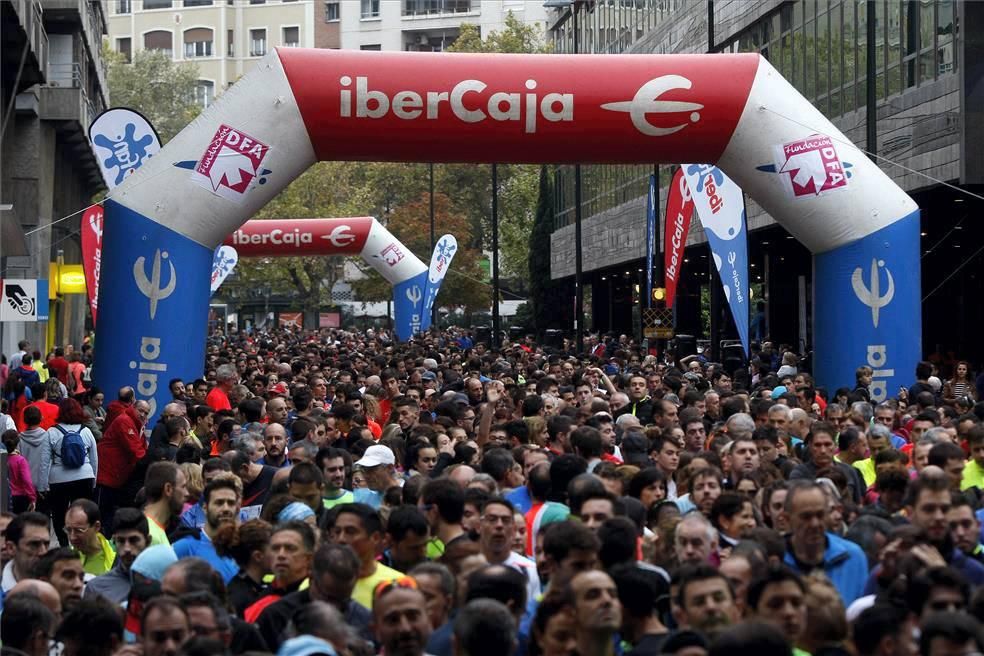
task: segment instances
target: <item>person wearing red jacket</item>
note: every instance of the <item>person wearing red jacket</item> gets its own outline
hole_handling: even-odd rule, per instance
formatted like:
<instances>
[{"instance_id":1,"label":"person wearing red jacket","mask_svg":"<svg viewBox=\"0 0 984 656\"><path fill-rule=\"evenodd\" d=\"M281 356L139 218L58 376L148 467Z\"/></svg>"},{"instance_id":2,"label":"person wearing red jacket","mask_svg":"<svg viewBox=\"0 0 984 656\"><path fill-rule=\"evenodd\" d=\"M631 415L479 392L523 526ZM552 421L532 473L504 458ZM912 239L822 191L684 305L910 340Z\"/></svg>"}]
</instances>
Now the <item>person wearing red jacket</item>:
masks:
<instances>
[{"instance_id":1,"label":"person wearing red jacket","mask_svg":"<svg viewBox=\"0 0 984 656\"><path fill-rule=\"evenodd\" d=\"M109 424L97 446L99 460L104 464L97 474L97 500L106 526L112 526L112 519L125 494L121 494L137 466L147 453L147 446L143 433L144 426L150 414L150 405L145 401L141 400L132 405L124 407Z\"/></svg>"}]
</instances>

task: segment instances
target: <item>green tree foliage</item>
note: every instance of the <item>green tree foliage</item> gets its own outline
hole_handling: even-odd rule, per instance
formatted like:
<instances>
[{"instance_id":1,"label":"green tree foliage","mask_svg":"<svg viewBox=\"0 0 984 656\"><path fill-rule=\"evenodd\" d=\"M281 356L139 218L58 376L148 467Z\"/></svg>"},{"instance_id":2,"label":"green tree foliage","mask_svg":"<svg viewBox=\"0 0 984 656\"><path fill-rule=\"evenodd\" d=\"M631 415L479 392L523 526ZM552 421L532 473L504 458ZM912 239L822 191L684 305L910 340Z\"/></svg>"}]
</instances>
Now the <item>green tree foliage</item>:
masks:
<instances>
[{"instance_id":1,"label":"green tree foliage","mask_svg":"<svg viewBox=\"0 0 984 656\"><path fill-rule=\"evenodd\" d=\"M523 24L510 10L505 17L505 28L500 32L493 31L483 40L480 27L473 24L462 24L459 36L448 50L454 52L495 53L540 53L552 51L551 44L545 42L543 33L539 26Z\"/></svg>"},{"instance_id":2,"label":"green tree foliage","mask_svg":"<svg viewBox=\"0 0 984 656\"><path fill-rule=\"evenodd\" d=\"M124 56L105 47L103 55L107 64L107 76L112 106L132 108L143 114L156 129L163 143L167 143L201 112L201 107L195 101L195 90L198 79L198 67L191 63L175 63L166 54L157 51L143 50L133 53L132 63L127 63Z\"/></svg>"},{"instance_id":3,"label":"green tree foliage","mask_svg":"<svg viewBox=\"0 0 984 656\"><path fill-rule=\"evenodd\" d=\"M470 239L470 227L463 215L454 213L453 204L446 195L438 193L434 197L435 225L439 227L436 238L447 232L456 236L460 247L448 272L436 301L437 305L452 305L461 306L468 312L487 309L491 303L490 288L481 280L485 277L479 266L481 252L476 249L467 247ZM429 264L432 252L429 233L429 194L423 193L417 198L398 207L388 218L387 227L403 244L425 263ZM367 278L355 282L353 286L359 297L366 300L384 301L392 297L390 286L376 271L362 266Z\"/></svg>"}]
</instances>

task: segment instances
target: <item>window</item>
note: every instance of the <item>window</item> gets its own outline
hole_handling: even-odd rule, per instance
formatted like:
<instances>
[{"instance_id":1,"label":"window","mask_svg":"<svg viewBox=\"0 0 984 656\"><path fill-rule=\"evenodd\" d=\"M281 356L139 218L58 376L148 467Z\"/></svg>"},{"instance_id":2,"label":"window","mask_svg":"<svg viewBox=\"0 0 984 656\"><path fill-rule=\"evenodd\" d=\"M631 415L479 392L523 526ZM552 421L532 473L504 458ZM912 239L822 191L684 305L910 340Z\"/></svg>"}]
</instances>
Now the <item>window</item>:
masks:
<instances>
[{"instance_id":1,"label":"window","mask_svg":"<svg viewBox=\"0 0 984 656\"><path fill-rule=\"evenodd\" d=\"M167 9L171 8L173 4L172 0L143 0L143 7L145 10L156 9Z\"/></svg>"},{"instance_id":2,"label":"window","mask_svg":"<svg viewBox=\"0 0 984 656\"><path fill-rule=\"evenodd\" d=\"M117 0L116 7L116 14L127 14L131 13L131 0Z\"/></svg>"},{"instance_id":3,"label":"window","mask_svg":"<svg viewBox=\"0 0 984 656\"><path fill-rule=\"evenodd\" d=\"M325 9L325 21L328 22L340 21L340 11L339 2L335 2L326 2Z\"/></svg>"},{"instance_id":4,"label":"window","mask_svg":"<svg viewBox=\"0 0 984 656\"><path fill-rule=\"evenodd\" d=\"M149 50L156 50L164 53L169 57L173 55L172 33L169 31L158 30L149 32L144 35L144 49Z\"/></svg>"},{"instance_id":5,"label":"window","mask_svg":"<svg viewBox=\"0 0 984 656\"><path fill-rule=\"evenodd\" d=\"M252 29L250 32L250 57L256 57L266 55L266 29Z\"/></svg>"},{"instance_id":6,"label":"window","mask_svg":"<svg viewBox=\"0 0 984 656\"><path fill-rule=\"evenodd\" d=\"M184 7L209 6L213 5L213 0L184 0Z\"/></svg>"},{"instance_id":7,"label":"window","mask_svg":"<svg viewBox=\"0 0 984 656\"><path fill-rule=\"evenodd\" d=\"M234 30L228 30L227 35L227 56L231 57L234 56L235 51L234 46Z\"/></svg>"},{"instance_id":8,"label":"window","mask_svg":"<svg viewBox=\"0 0 984 656\"><path fill-rule=\"evenodd\" d=\"M361 18L377 18L380 14L380 0L361 0Z\"/></svg>"},{"instance_id":9,"label":"window","mask_svg":"<svg viewBox=\"0 0 984 656\"><path fill-rule=\"evenodd\" d=\"M127 63L130 63L132 58L132 45L131 38L127 37L125 38L117 38L116 51L124 56Z\"/></svg>"},{"instance_id":10,"label":"window","mask_svg":"<svg viewBox=\"0 0 984 656\"><path fill-rule=\"evenodd\" d=\"M184 31L184 58L209 57L213 55L213 33L211 29L205 28L195 28Z\"/></svg>"},{"instance_id":11,"label":"window","mask_svg":"<svg viewBox=\"0 0 984 656\"><path fill-rule=\"evenodd\" d=\"M360 46L360 50L365 51L381 51L381 44L365 44Z\"/></svg>"},{"instance_id":12,"label":"window","mask_svg":"<svg viewBox=\"0 0 984 656\"><path fill-rule=\"evenodd\" d=\"M299 27L294 26L292 27L286 27L282 28L282 44L286 47L299 47Z\"/></svg>"},{"instance_id":13,"label":"window","mask_svg":"<svg viewBox=\"0 0 984 656\"><path fill-rule=\"evenodd\" d=\"M195 98L196 104L200 105L203 109L208 107L214 99L214 84L212 81L204 80L199 80L196 85L195 92Z\"/></svg>"}]
</instances>

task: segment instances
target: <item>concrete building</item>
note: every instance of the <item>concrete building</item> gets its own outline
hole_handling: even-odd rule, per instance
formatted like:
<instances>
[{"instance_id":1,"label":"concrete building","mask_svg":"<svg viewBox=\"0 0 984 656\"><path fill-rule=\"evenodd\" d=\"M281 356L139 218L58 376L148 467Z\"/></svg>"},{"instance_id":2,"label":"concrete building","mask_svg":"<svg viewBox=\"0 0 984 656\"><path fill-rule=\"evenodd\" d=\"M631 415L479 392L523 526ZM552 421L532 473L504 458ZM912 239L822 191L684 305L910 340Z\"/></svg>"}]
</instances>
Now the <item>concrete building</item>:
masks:
<instances>
[{"instance_id":1,"label":"concrete building","mask_svg":"<svg viewBox=\"0 0 984 656\"><path fill-rule=\"evenodd\" d=\"M540 0L329 0L326 4L326 16L336 17L340 31L340 48L347 49L398 51L443 51L459 36L462 22L478 25L483 35L503 29L506 17L510 12L523 23L545 26L547 11Z\"/></svg>"},{"instance_id":2,"label":"concrete building","mask_svg":"<svg viewBox=\"0 0 984 656\"><path fill-rule=\"evenodd\" d=\"M2 96L0 102L0 230L0 278L49 278L49 264L61 255L65 263L81 263L79 242L80 222L79 209L87 206L94 195L104 189L97 162L88 143L87 130L90 121L107 106L107 91L100 45L107 28L101 3L84 0L12 0L2 2ZM16 351L17 341L25 338L42 351L48 344L81 341L86 311L84 294L53 300L49 323L1 323L0 351L7 354Z\"/></svg>"},{"instance_id":3,"label":"concrete building","mask_svg":"<svg viewBox=\"0 0 984 656\"><path fill-rule=\"evenodd\" d=\"M226 2L209 0L109 0L109 43L114 50L129 56L141 50L161 50L178 62L192 62L198 67L199 81L197 91L198 101L205 107L271 49L277 47L331 47L330 26L323 18L316 20L316 7L322 4L324 0L230 0Z\"/></svg>"},{"instance_id":4,"label":"concrete building","mask_svg":"<svg viewBox=\"0 0 984 656\"><path fill-rule=\"evenodd\" d=\"M973 328L984 320L984 308L974 301L981 283L978 245L984 237L984 226L973 219L984 203L963 191L978 193L984 180L984 151L978 146L984 126L980 111L984 74L984 3L944 0L877 0L875 30L877 155L880 166L921 205L923 233L923 351L945 362L955 354L979 365L984 359L984 347ZM578 11L580 52L643 53L760 52L859 147L866 148L867 33L866 4L841 0L717 0L710 2L687 0L578 0L570 6L550 11L550 34L559 53L572 51L572 11ZM645 197L652 166L583 166L583 263L586 294L590 300L589 326L596 330L640 334L638 314L626 310L639 306L639 286L645 282ZM750 279L754 301L765 301L766 334L776 341L806 349L812 342L812 262L810 254L748 198ZM677 299L677 332L708 338L706 322L712 270L704 234L696 218L692 225ZM552 279L574 283L574 167L557 167L554 172L556 209L551 245ZM662 207L673 166L660 166ZM721 313L724 338L735 335L726 307Z\"/></svg>"}]
</instances>

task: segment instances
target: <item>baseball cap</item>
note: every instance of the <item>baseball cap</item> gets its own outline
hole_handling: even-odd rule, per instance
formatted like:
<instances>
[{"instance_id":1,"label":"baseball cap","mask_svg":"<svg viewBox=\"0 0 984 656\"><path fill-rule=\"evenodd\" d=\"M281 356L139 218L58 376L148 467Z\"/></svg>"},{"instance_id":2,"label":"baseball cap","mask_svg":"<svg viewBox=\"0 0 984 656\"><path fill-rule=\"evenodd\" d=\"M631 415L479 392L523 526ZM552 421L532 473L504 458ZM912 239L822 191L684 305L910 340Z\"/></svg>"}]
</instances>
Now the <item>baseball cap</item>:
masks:
<instances>
[{"instance_id":1,"label":"baseball cap","mask_svg":"<svg viewBox=\"0 0 984 656\"><path fill-rule=\"evenodd\" d=\"M324 640L310 635L305 635L285 641L277 653L277 656L336 656L337 652L331 644Z\"/></svg>"},{"instance_id":2,"label":"baseball cap","mask_svg":"<svg viewBox=\"0 0 984 656\"><path fill-rule=\"evenodd\" d=\"M367 468L375 467L381 465L395 465L395 457L392 451L386 446L377 444L368 447L361 459L354 463L355 466Z\"/></svg>"},{"instance_id":3,"label":"baseball cap","mask_svg":"<svg viewBox=\"0 0 984 656\"><path fill-rule=\"evenodd\" d=\"M271 395L281 395L285 396L289 395L289 389L286 383L282 382L278 382L271 387L269 391Z\"/></svg>"},{"instance_id":4,"label":"baseball cap","mask_svg":"<svg viewBox=\"0 0 984 656\"><path fill-rule=\"evenodd\" d=\"M771 400L777 400L781 396L787 392L786 387L781 385L774 388L771 394Z\"/></svg>"},{"instance_id":5,"label":"baseball cap","mask_svg":"<svg viewBox=\"0 0 984 656\"><path fill-rule=\"evenodd\" d=\"M422 380L432 381L436 380L436 375L433 371L429 371L429 370L422 373L421 376Z\"/></svg>"}]
</instances>

